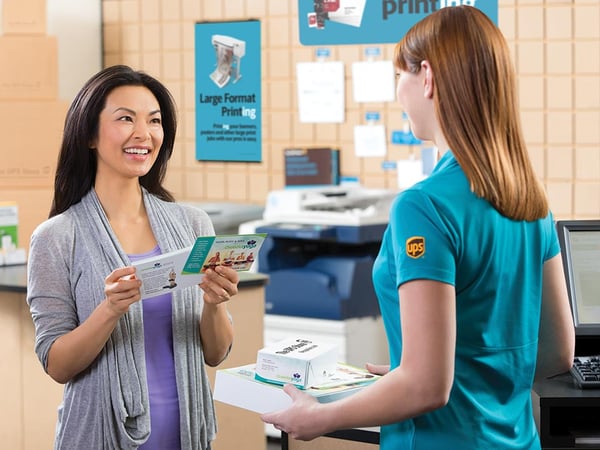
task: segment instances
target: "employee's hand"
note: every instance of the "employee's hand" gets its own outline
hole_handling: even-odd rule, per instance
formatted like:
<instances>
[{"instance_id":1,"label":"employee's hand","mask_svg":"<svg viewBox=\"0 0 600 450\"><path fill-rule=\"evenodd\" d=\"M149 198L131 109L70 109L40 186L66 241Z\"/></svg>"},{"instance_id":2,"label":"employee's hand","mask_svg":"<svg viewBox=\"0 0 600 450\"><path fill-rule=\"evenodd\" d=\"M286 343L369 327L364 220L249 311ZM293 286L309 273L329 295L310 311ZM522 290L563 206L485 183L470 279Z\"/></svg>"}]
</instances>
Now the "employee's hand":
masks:
<instances>
[{"instance_id":1,"label":"employee's hand","mask_svg":"<svg viewBox=\"0 0 600 450\"><path fill-rule=\"evenodd\" d=\"M203 298L206 303L213 304L217 304L229 301L232 297L238 293L239 276L238 272L230 268L222 266L218 266L213 269L209 269L206 271L202 281L199 286L204 292Z\"/></svg>"},{"instance_id":2,"label":"employee's hand","mask_svg":"<svg viewBox=\"0 0 600 450\"><path fill-rule=\"evenodd\" d=\"M315 398L292 385L289 384L284 386L283 390L291 397L293 403L290 407L284 410L275 412L262 414L261 419L266 423L272 424L275 428L286 433L294 439L309 441L327 432L323 425L323 421L319 420L316 411L321 406Z\"/></svg>"},{"instance_id":3,"label":"employee's hand","mask_svg":"<svg viewBox=\"0 0 600 450\"><path fill-rule=\"evenodd\" d=\"M379 365L370 363L366 363L366 365L365 366L368 372L377 375L383 375L387 374L390 370L390 365Z\"/></svg>"}]
</instances>

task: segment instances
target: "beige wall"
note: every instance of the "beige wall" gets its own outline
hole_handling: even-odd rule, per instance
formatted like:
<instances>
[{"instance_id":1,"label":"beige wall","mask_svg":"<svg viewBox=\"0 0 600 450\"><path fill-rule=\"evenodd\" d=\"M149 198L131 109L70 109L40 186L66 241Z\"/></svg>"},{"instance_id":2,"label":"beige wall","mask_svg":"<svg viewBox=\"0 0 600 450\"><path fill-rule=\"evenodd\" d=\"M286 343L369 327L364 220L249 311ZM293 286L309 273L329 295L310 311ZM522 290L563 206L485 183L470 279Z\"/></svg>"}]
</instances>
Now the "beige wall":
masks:
<instances>
[{"instance_id":1,"label":"beige wall","mask_svg":"<svg viewBox=\"0 0 600 450\"><path fill-rule=\"evenodd\" d=\"M295 75L295 63L315 60L315 47L303 47L298 42L297 0L229 0L225 2L206 0L105 0L101 2L103 21L104 64L125 63L153 74L165 82L175 95L181 118L177 145L168 176L168 185L179 200L216 201L224 200L264 204L267 192L283 187L283 148L290 146L330 145L341 148L341 169L344 176L358 176L366 187L396 188L395 171L385 172L381 169L382 158L356 158L353 146L353 126L363 122L366 111L379 110L389 138L391 130L401 128L400 109L396 103L374 104L354 103L351 94L350 63L363 59L365 46L331 46L331 60L342 60L346 66L346 121L342 124L303 124L298 121ZM499 0L499 23L511 46L519 78L522 115L526 137L536 170L545 183L556 218L600 218L600 3L596 0ZM194 23L201 20L231 20L260 18L262 29L263 162L259 163L231 163L199 162L195 160L194 73ZM47 217L52 189L51 177L53 164L39 186L23 186L24 178L12 184L4 176L0 190L0 200L18 201L20 222L19 244L26 247L34 226ZM62 118L54 117L57 124L52 135L32 142L8 122L0 124L5 145L0 148L0 169L8 167L12 159L22 159L24 168L39 164L40 157L54 162L58 151L55 135L59 135ZM388 160L405 158L410 151L406 146L388 145ZM37 134L44 120L20 123ZM384 59L391 59L393 44L380 45ZM11 133L22 148L10 144ZM32 7L41 0L22 0ZM65 20L75 20L65 11ZM12 100L0 99L3 106ZM52 34L45 34L45 39L53 39Z\"/></svg>"},{"instance_id":2,"label":"beige wall","mask_svg":"<svg viewBox=\"0 0 600 450\"><path fill-rule=\"evenodd\" d=\"M396 103L374 104L354 103L351 94L350 64L363 58L365 46L331 46L331 59L344 61L346 65L346 121L342 124L303 124L298 121L296 94L295 63L315 60L315 47L303 47L298 42L297 0L230 0L223 2L204 0L102 0L104 64L125 63L147 71L163 80L173 92L179 106L181 120L176 149L168 176L168 186L180 200L215 201L223 200L264 204L268 191L282 187L284 176L282 150L289 146L331 145L341 148L341 167L343 176L358 176L366 187L396 188L395 171L384 172L381 168L382 158L356 158L353 147L353 126L362 123L366 110L379 110L389 138L391 130L400 128L400 108ZM499 23L511 46L519 78L522 115L527 141L536 170L546 186L556 218L600 218L600 5L598 0L500 0ZM194 73L194 23L201 20L228 20L255 18L261 19L263 55L263 163L231 163L199 162L195 160ZM51 182L49 177L42 186L12 185L5 180L0 190L0 200L13 200L19 203L20 223L19 244L26 247L33 227L47 216L51 194ZM23 167L39 162L38 148L47 160L54 161L58 150L55 139L44 139L45 145L30 145L20 132L15 138L25 147L23 151L5 143L1 148L0 168L16 157L30 160ZM410 151L406 146L388 145L388 160L404 159ZM393 44L380 45L384 59L391 59ZM9 137L15 127L3 122L2 134ZM40 0L27 0L32 6Z\"/></svg>"},{"instance_id":3,"label":"beige wall","mask_svg":"<svg viewBox=\"0 0 600 450\"><path fill-rule=\"evenodd\" d=\"M161 78L175 94L181 112L181 128L176 151L168 179L169 186L179 198L195 200L229 200L263 204L268 191L283 187L283 148L289 146L333 145L341 148L341 174L358 176L366 187L396 187L395 173L381 171L382 158L356 158L353 147L353 126L361 123L367 110L379 109L389 139L390 130L400 128L400 110L397 104L358 104L353 102L348 67L353 62L363 59L364 46L330 46L332 59L346 62L346 122L342 124L301 124L298 119L295 77L295 63L315 60L315 47L304 47L299 44L297 17L297 0L230 0L223 2L208 0L103 0L105 64L124 63L143 69ZM512 48L519 77L522 115L527 140L536 169L546 186L555 215L560 218L600 218L600 3L596 0L499 0L499 24ZM220 163L195 161L194 153L194 22L230 19L259 18L262 24L263 68L263 163ZM401 159L409 153L406 147L388 144L388 159ZM393 45L380 45L384 59L390 59Z\"/></svg>"}]
</instances>

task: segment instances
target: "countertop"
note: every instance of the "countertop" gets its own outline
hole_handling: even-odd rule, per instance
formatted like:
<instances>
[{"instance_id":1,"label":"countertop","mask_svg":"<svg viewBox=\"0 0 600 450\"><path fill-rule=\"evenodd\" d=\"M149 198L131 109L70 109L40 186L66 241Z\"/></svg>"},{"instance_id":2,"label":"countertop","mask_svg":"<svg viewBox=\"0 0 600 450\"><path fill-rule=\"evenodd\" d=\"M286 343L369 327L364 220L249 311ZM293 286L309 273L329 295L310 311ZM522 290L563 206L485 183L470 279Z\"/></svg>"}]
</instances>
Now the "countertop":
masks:
<instances>
[{"instance_id":1,"label":"countertop","mask_svg":"<svg viewBox=\"0 0 600 450\"><path fill-rule=\"evenodd\" d=\"M0 266L0 291L11 292L17 292L26 293L27 287L27 269L25 264L20 265ZM241 288L253 286L258 286L266 284L269 275L253 272L240 272L240 280L239 287Z\"/></svg>"},{"instance_id":2,"label":"countertop","mask_svg":"<svg viewBox=\"0 0 600 450\"><path fill-rule=\"evenodd\" d=\"M27 272L25 264L18 265L0 266L0 291L19 292L26 293L27 281Z\"/></svg>"}]
</instances>

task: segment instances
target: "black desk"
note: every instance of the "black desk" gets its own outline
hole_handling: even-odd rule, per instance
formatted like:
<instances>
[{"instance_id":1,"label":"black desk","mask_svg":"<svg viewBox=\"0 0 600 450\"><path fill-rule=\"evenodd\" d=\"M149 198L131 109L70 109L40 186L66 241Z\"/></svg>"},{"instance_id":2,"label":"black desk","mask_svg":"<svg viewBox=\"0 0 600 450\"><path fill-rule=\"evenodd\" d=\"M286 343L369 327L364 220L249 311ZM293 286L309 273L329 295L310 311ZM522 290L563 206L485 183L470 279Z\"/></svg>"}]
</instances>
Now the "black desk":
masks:
<instances>
[{"instance_id":1,"label":"black desk","mask_svg":"<svg viewBox=\"0 0 600 450\"><path fill-rule=\"evenodd\" d=\"M539 421L539 431L542 449L547 450L580 449L600 449L600 389L586 390L579 389L574 386L570 374L564 374L534 384L534 393L539 399L540 416ZM594 440L595 444L583 445L583 440Z\"/></svg>"}]
</instances>

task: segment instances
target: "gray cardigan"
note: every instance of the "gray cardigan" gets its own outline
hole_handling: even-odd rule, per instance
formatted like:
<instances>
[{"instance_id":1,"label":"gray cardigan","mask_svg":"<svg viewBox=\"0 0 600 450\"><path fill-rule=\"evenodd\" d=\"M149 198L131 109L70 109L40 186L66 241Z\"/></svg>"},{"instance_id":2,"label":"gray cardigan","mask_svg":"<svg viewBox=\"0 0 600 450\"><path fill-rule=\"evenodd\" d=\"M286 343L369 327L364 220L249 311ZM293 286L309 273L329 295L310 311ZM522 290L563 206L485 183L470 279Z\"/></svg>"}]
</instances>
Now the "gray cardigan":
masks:
<instances>
[{"instance_id":1,"label":"gray cardigan","mask_svg":"<svg viewBox=\"0 0 600 450\"><path fill-rule=\"evenodd\" d=\"M80 325L104 299L104 279L113 269L131 264L112 230L93 188L80 202L38 226L32 235L29 254L27 299L35 327L35 350L46 371L49 348L56 339ZM135 449L148 438L150 431L149 403L147 390L143 334L142 308L138 301L120 320L102 351L91 365L65 385L63 401L58 410L55 449ZM208 377L206 372L198 326L203 304L200 288L195 287L173 292L173 324L176 377L179 395L182 449L204 450L215 437L216 421ZM162 201L143 190L144 201L155 236L163 253L192 245L197 236L215 234L207 213L191 207Z\"/></svg>"}]
</instances>

